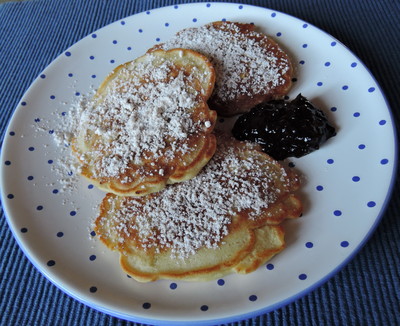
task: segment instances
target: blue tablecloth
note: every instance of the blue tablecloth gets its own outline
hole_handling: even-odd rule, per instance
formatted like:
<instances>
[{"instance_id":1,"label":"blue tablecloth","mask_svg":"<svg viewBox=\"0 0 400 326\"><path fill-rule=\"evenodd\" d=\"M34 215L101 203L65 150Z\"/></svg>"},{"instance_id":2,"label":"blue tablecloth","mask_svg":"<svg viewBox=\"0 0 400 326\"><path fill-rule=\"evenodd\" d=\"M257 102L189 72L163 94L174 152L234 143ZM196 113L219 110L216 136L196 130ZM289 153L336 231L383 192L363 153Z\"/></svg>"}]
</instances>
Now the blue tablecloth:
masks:
<instances>
[{"instance_id":1,"label":"blue tablecloth","mask_svg":"<svg viewBox=\"0 0 400 326\"><path fill-rule=\"evenodd\" d=\"M114 21L139 12L163 6L191 2L189 1L159 0L148 1L122 0L107 1L103 0L31 0L22 2L0 4L0 122L2 139L6 127L18 102L37 75L54 59L67 48L93 31ZM400 220L399 181L394 184L393 196L378 228L362 250L344 269L318 289L293 303L267 314L245 321L237 322L236 325L400 325ZM399 123L400 105L400 59L400 0L354 0L350 1L330 0L265 0L243 0L242 3L267 7L293 15L311 23L331 34L349 47L369 68L381 86L393 111L394 122ZM110 316L92 309L63 293L36 270L19 248L11 233L3 213L0 219L0 325L137 325Z\"/></svg>"}]
</instances>

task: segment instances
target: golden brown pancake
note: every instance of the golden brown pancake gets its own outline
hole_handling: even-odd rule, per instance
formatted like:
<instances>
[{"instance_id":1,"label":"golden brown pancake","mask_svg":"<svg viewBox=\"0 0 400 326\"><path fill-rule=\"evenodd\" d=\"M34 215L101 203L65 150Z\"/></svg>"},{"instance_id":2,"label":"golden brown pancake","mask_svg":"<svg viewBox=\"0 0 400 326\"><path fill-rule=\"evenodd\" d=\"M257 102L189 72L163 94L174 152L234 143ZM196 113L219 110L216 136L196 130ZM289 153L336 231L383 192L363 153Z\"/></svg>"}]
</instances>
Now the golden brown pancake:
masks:
<instances>
[{"instance_id":1,"label":"golden brown pancake","mask_svg":"<svg viewBox=\"0 0 400 326\"><path fill-rule=\"evenodd\" d=\"M202 55L193 51L184 49L174 49L168 51L158 50L117 67L103 82L91 102L81 116L79 127L72 148L82 165L81 174L89 179L102 190L120 195L139 196L158 191L168 184L184 181L195 176L214 154L216 146L215 137L212 133L216 119L216 112L209 109L207 102L213 90L215 79L215 71L208 59Z\"/></svg>"},{"instance_id":2,"label":"golden brown pancake","mask_svg":"<svg viewBox=\"0 0 400 326\"><path fill-rule=\"evenodd\" d=\"M171 185L159 192L142 197L124 197L108 194L102 202L99 215L95 222L95 231L102 242L109 248L120 252L120 263L124 271L142 283L159 279L207 280L233 272L244 273L252 271L284 248L284 233L280 223L285 219L298 217L302 210L302 202L292 193L299 188L299 181L296 175L286 170L277 162L261 151L258 146L248 143L240 142L230 137L218 135L218 146L215 155L196 177L182 183Z\"/></svg>"},{"instance_id":3,"label":"golden brown pancake","mask_svg":"<svg viewBox=\"0 0 400 326\"><path fill-rule=\"evenodd\" d=\"M248 111L257 104L269 100L282 98L289 90L292 84L293 70L289 56L271 37L256 31L255 25L242 23L217 21L197 28L188 28L178 32L174 37L162 44L156 46L148 51L161 48L168 49L180 47L194 50L208 57L216 69L216 83L214 91L209 103L211 108L217 110L218 114L224 116L231 116Z\"/></svg>"}]
</instances>

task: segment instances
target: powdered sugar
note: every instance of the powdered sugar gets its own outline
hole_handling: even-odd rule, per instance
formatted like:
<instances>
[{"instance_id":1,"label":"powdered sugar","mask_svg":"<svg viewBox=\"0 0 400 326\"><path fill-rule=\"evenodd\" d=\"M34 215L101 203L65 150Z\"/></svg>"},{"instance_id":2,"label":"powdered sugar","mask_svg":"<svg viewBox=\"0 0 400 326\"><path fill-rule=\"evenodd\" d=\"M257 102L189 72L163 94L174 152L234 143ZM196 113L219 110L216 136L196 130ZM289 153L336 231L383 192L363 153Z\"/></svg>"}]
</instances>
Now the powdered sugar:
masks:
<instances>
[{"instance_id":1,"label":"powdered sugar","mask_svg":"<svg viewBox=\"0 0 400 326\"><path fill-rule=\"evenodd\" d=\"M224 143L219 142L217 151L212 159L195 178L185 182L169 186L162 191L143 198L110 197L109 202L111 208L108 216L102 218L97 222L103 224L112 221L112 225L116 225L120 237L118 241L124 242L126 238L137 237L144 249L154 247L158 251L170 248L173 256L177 256L183 259L203 247L216 249L223 239L228 233L230 224L237 213L245 211L249 219L256 219L270 204L275 202L279 196L279 190L271 186L272 180L277 177L286 180L286 174L283 168L279 171L279 175L270 172L262 159L240 154L241 152L232 142ZM121 206L116 209L115 202L119 202ZM248 144L245 149L250 150L252 145Z\"/></svg>"},{"instance_id":2,"label":"powdered sugar","mask_svg":"<svg viewBox=\"0 0 400 326\"><path fill-rule=\"evenodd\" d=\"M139 164L145 160L156 160L160 158L174 159L177 154L181 154L191 150L185 145L185 141L189 136L205 129L204 125L194 121L192 116L193 110L202 99L198 91L192 86L194 82L193 77L185 73L183 69L179 70L172 62L166 60L161 64L155 64L150 54L145 61L132 65L127 65L118 73L118 78L111 81L100 98L96 98L84 108L78 127L77 147L81 155L80 159L89 166L93 166L93 177L117 177L125 172L130 163Z\"/></svg>"},{"instance_id":3,"label":"powdered sugar","mask_svg":"<svg viewBox=\"0 0 400 326\"><path fill-rule=\"evenodd\" d=\"M242 95L251 96L255 94L266 94L276 87L287 82L283 77L289 69L290 65L286 55L281 49L272 43L268 43L266 36L251 30L246 34L241 33L240 28L234 23L227 22L216 28L212 24L194 28L189 28L181 31L173 38L165 42L161 47L164 49L168 49L180 47L194 50L208 57L212 62L216 70L217 79L214 94L222 101L232 100L236 99Z\"/></svg>"}]
</instances>

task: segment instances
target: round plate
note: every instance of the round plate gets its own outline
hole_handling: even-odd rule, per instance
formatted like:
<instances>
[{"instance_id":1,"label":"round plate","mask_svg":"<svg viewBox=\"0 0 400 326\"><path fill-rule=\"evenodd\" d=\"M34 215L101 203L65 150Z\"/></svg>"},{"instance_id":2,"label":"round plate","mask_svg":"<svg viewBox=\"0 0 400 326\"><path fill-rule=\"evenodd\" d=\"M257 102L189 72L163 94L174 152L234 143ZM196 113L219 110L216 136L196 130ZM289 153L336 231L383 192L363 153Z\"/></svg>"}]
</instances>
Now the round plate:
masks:
<instances>
[{"instance_id":1,"label":"round plate","mask_svg":"<svg viewBox=\"0 0 400 326\"><path fill-rule=\"evenodd\" d=\"M9 224L17 241L31 262L50 280L69 295L98 310L125 319L153 324L180 323L214 324L248 318L277 308L296 300L324 282L348 262L365 242L376 226L388 200L396 163L396 144L391 114L381 90L363 63L340 42L308 23L276 11L238 4L200 3L167 7L138 14L113 23L84 38L63 53L42 72L22 98L9 125L3 146L1 166L2 200ZM302 218L286 222L287 248L264 266L249 275L232 275L206 283L159 281L143 285L131 279L120 270L117 254L111 252L100 243L90 229L103 194L81 178L73 187L68 185L69 174L60 167L66 149L56 145L52 131L59 126L73 103L84 94L89 94L113 68L142 54L156 43L165 41L181 29L223 19L234 21L254 23L264 32L277 40L290 54L296 67L296 80L289 95L292 99L300 92L323 110L337 129L337 134L318 150L302 158L289 160L291 168L297 169L304 178L301 194L306 205Z\"/></svg>"}]
</instances>

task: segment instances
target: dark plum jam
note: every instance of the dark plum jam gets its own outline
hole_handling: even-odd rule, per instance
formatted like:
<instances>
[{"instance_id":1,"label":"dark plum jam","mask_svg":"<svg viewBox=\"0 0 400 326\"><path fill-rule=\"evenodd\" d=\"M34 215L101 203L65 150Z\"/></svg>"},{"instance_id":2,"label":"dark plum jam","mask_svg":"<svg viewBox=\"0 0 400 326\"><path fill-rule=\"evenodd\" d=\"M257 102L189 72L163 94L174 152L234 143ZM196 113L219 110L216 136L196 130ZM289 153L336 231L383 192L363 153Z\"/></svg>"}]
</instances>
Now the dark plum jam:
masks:
<instances>
[{"instance_id":1,"label":"dark plum jam","mask_svg":"<svg viewBox=\"0 0 400 326\"><path fill-rule=\"evenodd\" d=\"M292 101L277 100L271 101L257 105L251 111L240 116L236 122L232 130L233 136L239 140L247 140L260 144L264 152L268 154L277 160L282 160L288 157L301 157L317 149L329 138L336 135L335 129L328 121L324 113L304 97L300 94Z\"/></svg>"}]
</instances>

